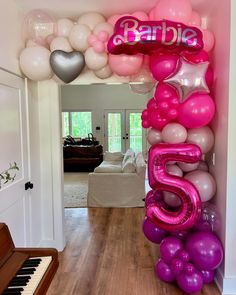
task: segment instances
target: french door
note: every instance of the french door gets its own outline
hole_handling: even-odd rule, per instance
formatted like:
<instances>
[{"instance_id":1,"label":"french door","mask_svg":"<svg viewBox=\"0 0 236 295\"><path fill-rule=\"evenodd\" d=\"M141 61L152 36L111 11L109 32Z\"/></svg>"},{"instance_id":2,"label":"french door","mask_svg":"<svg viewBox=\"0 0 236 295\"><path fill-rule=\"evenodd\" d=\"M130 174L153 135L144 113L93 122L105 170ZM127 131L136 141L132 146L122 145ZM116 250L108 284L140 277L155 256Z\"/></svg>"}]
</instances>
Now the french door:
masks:
<instances>
[{"instance_id":1,"label":"french door","mask_svg":"<svg viewBox=\"0 0 236 295\"><path fill-rule=\"evenodd\" d=\"M127 149L132 148L136 152L141 151L145 151L146 147L145 132L141 125L141 116L142 110L106 110L104 115L105 121L105 147L107 151L114 152L119 151L124 153Z\"/></svg>"}]
</instances>

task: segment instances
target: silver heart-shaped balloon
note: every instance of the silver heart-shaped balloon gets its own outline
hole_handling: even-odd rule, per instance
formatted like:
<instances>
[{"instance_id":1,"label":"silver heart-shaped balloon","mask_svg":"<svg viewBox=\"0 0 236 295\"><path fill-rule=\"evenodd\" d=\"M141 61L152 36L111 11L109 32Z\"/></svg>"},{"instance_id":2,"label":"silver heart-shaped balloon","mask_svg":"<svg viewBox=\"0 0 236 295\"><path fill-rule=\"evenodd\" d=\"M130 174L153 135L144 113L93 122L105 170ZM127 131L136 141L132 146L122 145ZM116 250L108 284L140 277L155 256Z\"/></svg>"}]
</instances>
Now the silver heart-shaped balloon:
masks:
<instances>
[{"instance_id":1,"label":"silver heart-shaped balloon","mask_svg":"<svg viewBox=\"0 0 236 295\"><path fill-rule=\"evenodd\" d=\"M65 52L61 50L56 50L51 53L50 58L50 64L52 69L56 76L66 83L69 83L78 77L85 65L85 61L84 56L81 52L76 51L72 52Z\"/></svg>"}]
</instances>

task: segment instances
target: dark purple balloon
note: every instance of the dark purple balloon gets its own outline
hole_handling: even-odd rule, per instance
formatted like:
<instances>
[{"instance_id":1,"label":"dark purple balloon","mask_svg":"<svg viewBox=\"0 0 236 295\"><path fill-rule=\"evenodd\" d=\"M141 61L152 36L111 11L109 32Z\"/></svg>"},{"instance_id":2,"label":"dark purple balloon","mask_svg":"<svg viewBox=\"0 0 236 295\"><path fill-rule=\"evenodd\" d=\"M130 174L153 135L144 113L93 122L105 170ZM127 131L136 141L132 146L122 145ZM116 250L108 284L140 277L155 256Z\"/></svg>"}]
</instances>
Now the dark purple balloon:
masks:
<instances>
[{"instance_id":1,"label":"dark purple balloon","mask_svg":"<svg viewBox=\"0 0 236 295\"><path fill-rule=\"evenodd\" d=\"M211 271L203 270L201 272L202 279L203 277L203 282L207 284L212 283L214 280L215 274L215 270L209 270Z\"/></svg>"},{"instance_id":2,"label":"dark purple balloon","mask_svg":"<svg viewBox=\"0 0 236 295\"><path fill-rule=\"evenodd\" d=\"M164 237L165 238L168 234L168 232L157 227L151 222L146 218L145 219L143 223L143 232L147 239L152 242L156 244L160 244Z\"/></svg>"},{"instance_id":3,"label":"dark purple balloon","mask_svg":"<svg viewBox=\"0 0 236 295\"><path fill-rule=\"evenodd\" d=\"M157 275L162 281L167 282L173 282L175 280L175 276L171 270L171 268L161 259L159 259L156 264L155 267L155 271Z\"/></svg>"},{"instance_id":4,"label":"dark purple balloon","mask_svg":"<svg viewBox=\"0 0 236 295\"><path fill-rule=\"evenodd\" d=\"M187 293L193 293L198 292L202 289L203 285L203 280L199 272L197 271L190 275L188 275L183 272L178 275L176 279L179 287L180 287L180 289Z\"/></svg>"},{"instance_id":5,"label":"dark purple balloon","mask_svg":"<svg viewBox=\"0 0 236 295\"><path fill-rule=\"evenodd\" d=\"M223 259L223 247L220 241L215 234L207 231L200 231L192 234L187 238L186 243L186 249L190 255L190 259L197 269L201 270L213 270L217 268L221 263Z\"/></svg>"},{"instance_id":6,"label":"dark purple balloon","mask_svg":"<svg viewBox=\"0 0 236 295\"><path fill-rule=\"evenodd\" d=\"M171 263L172 259L177 257L178 253L184 248L183 243L179 239L175 237L170 236L163 239L160 245L160 251L161 257L167 264Z\"/></svg>"},{"instance_id":7,"label":"dark purple balloon","mask_svg":"<svg viewBox=\"0 0 236 295\"><path fill-rule=\"evenodd\" d=\"M184 267L184 265L183 261L177 258L175 258L171 261L171 265L170 267L172 271L173 274L176 275L180 274L182 271Z\"/></svg>"}]
</instances>

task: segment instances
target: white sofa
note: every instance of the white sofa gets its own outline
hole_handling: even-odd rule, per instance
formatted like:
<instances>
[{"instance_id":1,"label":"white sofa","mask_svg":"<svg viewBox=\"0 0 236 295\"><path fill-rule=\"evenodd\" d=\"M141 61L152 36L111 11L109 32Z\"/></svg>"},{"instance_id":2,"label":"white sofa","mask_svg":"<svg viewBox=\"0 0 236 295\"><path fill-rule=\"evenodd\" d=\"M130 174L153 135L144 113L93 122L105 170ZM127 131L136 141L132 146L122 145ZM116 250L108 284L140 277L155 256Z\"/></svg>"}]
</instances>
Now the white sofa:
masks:
<instances>
[{"instance_id":1,"label":"white sofa","mask_svg":"<svg viewBox=\"0 0 236 295\"><path fill-rule=\"evenodd\" d=\"M93 173L89 173L88 184L88 194L87 198L88 202L88 207L144 207L145 187L145 175L146 165L143 157L141 153L135 155L132 150L128 150L125 155L118 153L105 153L103 162L95 169Z\"/></svg>"}]
</instances>

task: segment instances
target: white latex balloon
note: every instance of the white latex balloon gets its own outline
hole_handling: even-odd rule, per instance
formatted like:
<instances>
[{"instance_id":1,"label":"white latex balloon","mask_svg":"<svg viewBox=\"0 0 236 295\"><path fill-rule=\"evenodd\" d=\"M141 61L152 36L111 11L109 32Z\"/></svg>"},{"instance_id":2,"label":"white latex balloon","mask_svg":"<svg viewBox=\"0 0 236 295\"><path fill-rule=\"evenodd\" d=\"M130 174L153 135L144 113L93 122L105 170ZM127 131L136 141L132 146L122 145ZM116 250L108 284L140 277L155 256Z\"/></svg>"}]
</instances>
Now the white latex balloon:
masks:
<instances>
[{"instance_id":1,"label":"white latex balloon","mask_svg":"<svg viewBox=\"0 0 236 295\"><path fill-rule=\"evenodd\" d=\"M53 51L57 50L61 50L66 52L70 52L73 51L73 50L67 38L63 37L57 37L53 39L50 45L50 49L52 53Z\"/></svg>"},{"instance_id":2,"label":"white latex balloon","mask_svg":"<svg viewBox=\"0 0 236 295\"><path fill-rule=\"evenodd\" d=\"M103 52L104 53L98 53L91 47L87 49L85 53L85 62L88 68L94 71L100 70L101 69L106 66L108 61L108 57L107 53Z\"/></svg>"},{"instance_id":3,"label":"white latex balloon","mask_svg":"<svg viewBox=\"0 0 236 295\"><path fill-rule=\"evenodd\" d=\"M97 24L93 31L93 34L98 35L101 31L105 31L108 32L109 36L111 36L113 34L114 30L113 26L110 24L106 22L102 22L102 23Z\"/></svg>"},{"instance_id":4,"label":"white latex balloon","mask_svg":"<svg viewBox=\"0 0 236 295\"><path fill-rule=\"evenodd\" d=\"M102 23L107 21L105 19L101 14L92 12L90 13L86 13L79 17L78 21L76 22L79 24L87 25L91 30L93 30L97 24Z\"/></svg>"},{"instance_id":5,"label":"white latex balloon","mask_svg":"<svg viewBox=\"0 0 236 295\"><path fill-rule=\"evenodd\" d=\"M187 131L185 128L185 127L178 123L169 123L163 128L162 133L162 138L164 142L175 144L176 143L184 143L187 137Z\"/></svg>"},{"instance_id":6,"label":"white latex balloon","mask_svg":"<svg viewBox=\"0 0 236 295\"><path fill-rule=\"evenodd\" d=\"M62 37L68 37L72 28L73 28L74 24L71 20L66 18L62 18L57 21L57 36Z\"/></svg>"},{"instance_id":7,"label":"white latex balloon","mask_svg":"<svg viewBox=\"0 0 236 295\"><path fill-rule=\"evenodd\" d=\"M47 49L43 47L39 46L33 46L35 47L30 47L26 48L21 52L20 57L20 66L23 73L30 79L35 81L39 81L49 79L52 75L52 73L49 60L50 56L50 51Z\"/></svg>"},{"instance_id":8,"label":"white latex balloon","mask_svg":"<svg viewBox=\"0 0 236 295\"><path fill-rule=\"evenodd\" d=\"M95 71L94 72L94 73L98 78L103 79L109 78L113 73L112 72L108 64L106 66L99 70Z\"/></svg>"},{"instance_id":9,"label":"white latex balloon","mask_svg":"<svg viewBox=\"0 0 236 295\"><path fill-rule=\"evenodd\" d=\"M74 25L69 35L69 40L71 45L75 50L83 52L86 51L89 46L88 42L88 38L91 34L91 31L89 27L85 25L79 24L75 25Z\"/></svg>"}]
</instances>

